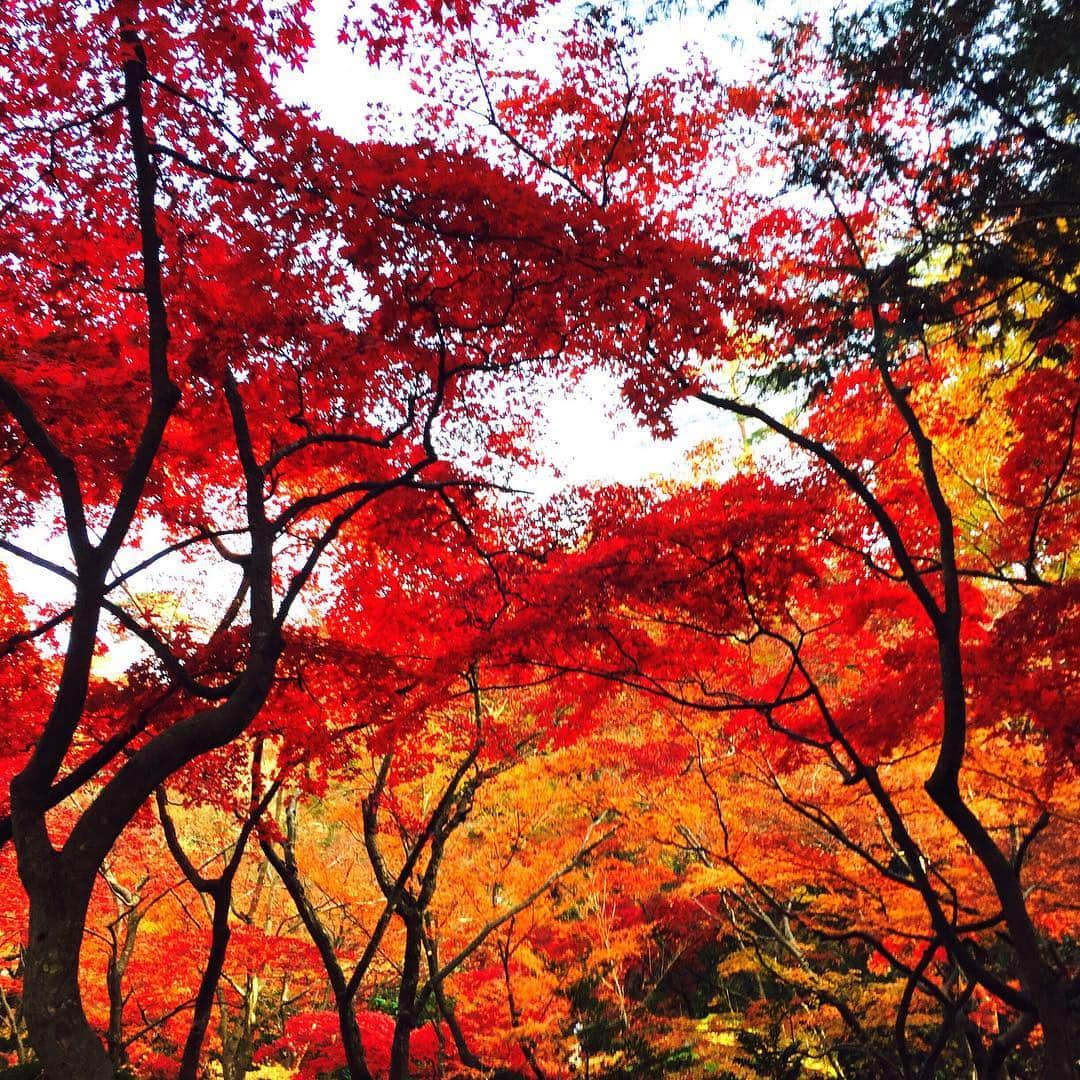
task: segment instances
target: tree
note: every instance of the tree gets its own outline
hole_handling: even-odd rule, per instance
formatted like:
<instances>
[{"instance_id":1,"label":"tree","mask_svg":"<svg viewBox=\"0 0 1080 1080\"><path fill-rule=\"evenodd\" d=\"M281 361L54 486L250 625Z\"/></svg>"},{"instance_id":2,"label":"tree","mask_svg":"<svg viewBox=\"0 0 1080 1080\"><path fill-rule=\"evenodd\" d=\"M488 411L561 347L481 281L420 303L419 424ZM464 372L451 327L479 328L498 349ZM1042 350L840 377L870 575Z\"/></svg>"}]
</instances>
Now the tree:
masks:
<instances>
[{"instance_id":1,"label":"tree","mask_svg":"<svg viewBox=\"0 0 1080 1080\"><path fill-rule=\"evenodd\" d=\"M614 721L608 689L642 691L681 719L673 744L723 819L701 725L752 749L775 803L763 843L798 858L775 834L780 820L820 834L832 872L824 899L801 899L784 877L682 833L682 856L721 865L732 938L753 949L778 996L811 995L859 1039L867 1028L851 997L868 950L888 967L897 996L895 1054L877 1054L907 1079L955 1050L988 1079L1025 1056L1056 1078L1074 1072L1077 982L1068 917L1047 900L1054 859L1071 835L1065 781L1019 796L976 797L968 780L1012 742L1028 749L1048 776L1074 768L1077 436L1074 55L1046 48L1070 38L1071 12L980 2L925 9L960 32L943 41L917 6L899 2L837 29L828 47L802 25L776 41L774 70L748 87L724 87L701 58L679 73L638 74L638 31L597 10L555 31L534 4L382 5L343 34L406 64L447 103L431 107L428 134L407 145L348 144L275 97L274 67L301 63L310 38L302 4L111 4L93 12L24 0L1 27L6 156L0 167L4 553L63 584L65 600L35 605L5 588L2 753L11 798L0 840L12 840L29 909L20 1016L8 1001L5 1021L53 1073L103 1080L111 1067L79 996L80 949L100 870L155 791L180 789L237 816L245 840L273 793L246 778L254 745L312 784L347 774L360 746L379 752L364 834L387 922L402 922L406 960L387 1066L402 1074L424 995L437 1003L456 956L488 956L505 992L510 1041L539 1076L543 1050L521 1007L511 919L499 921L476 947L427 932L439 859L407 865L450 839L490 744L432 742L434 763L416 741L481 657L476 696L533 685L556 743ZM635 417L655 434L671 434L675 404L688 400L740 424L748 441L737 476L703 451L695 484L573 495L541 522L519 523L494 478L527 455L541 387L599 369L614 375ZM582 920L603 939L605 960L563 990L580 1013L632 1029L630 979L650 982L633 954L668 942L649 904L614 910L601 886ZM188 880L221 911L183 1069L195 1069L244 851L240 843L214 878L166 823L166 839ZM448 783L444 813L396 822L410 844L396 875L378 841L394 767L413 780L426 763ZM130 939L117 928L109 982L113 1057L124 1056L122 996L147 931L136 892L112 873ZM923 950L916 959L889 945L883 925L839 917L851 881L897 915ZM294 833L260 837L314 939L321 916L304 906ZM744 1051L779 1072L804 1050L759 1027ZM353 1028L352 991L333 948L318 950L337 965L336 1016ZM304 1024L282 1003L281 1038L303 1038ZM624 895L649 893L630 851ZM550 37L552 70L521 59ZM858 947L822 946L825 932L857 935ZM860 828L867 805L886 824L880 837ZM810 791L818 769L837 786Z\"/></svg>"},{"instance_id":2,"label":"tree","mask_svg":"<svg viewBox=\"0 0 1080 1080\"><path fill-rule=\"evenodd\" d=\"M472 820L474 807L497 779L505 784L529 759L546 735L526 711L519 717L502 715L515 709L492 707L481 698L476 668L463 674L467 715L457 719L449 708L427 715L414 730L387 743L387 732L375 732L370 776L365 783L344 775L339 785L360 795L359 821L351 822L348 804L330 820L361 843L370 879L366 898L355 880L338 885L313 881L296 857L301 835L298 798L290 800L279 845L266 835L261 846L288 892L324 965L340 1027L341 1045L350 1073L360 1076L374 1072L361 1032L357 1003L380 958L397 955L391 975L393 1028L385 1069L392 1080L408 1076L413 1036L433 1014L443 1022L460 1063L476 1070L485 1066L469 1045L446 988L451 979L498 930L528 910L563 879L581 867L614 833L602 828L603 812L586 819L581 837L571 832L569 849L545 851L547 858L509 892L504 879L487 885L479 922L462 914L464 901L477 891L477 844L463 846L457 836ZM452 893L458 916L440 929L439 908L445 905L445 877L456 870L472 880ZM332 928L316 899L320 893L364 934L362 948L349 930ZM508 879L523 841L519 833L502 859L501 878ZM373 904L382 909L372 922L353 914ZM347 849L345 837L338 837L338 851Z\"/></svg>"},{"instance_id":3,"label":"tree","mask_svg":"<svg viewBox=\"0 0 1080 1080\"><path fill-rule=\"evenodd\" d=\"M261 770L262 747L257 744L253 755L249 805L221 872L215 876L206 875L190 860L168 808L168 797L163 786L155 792L158 813L169 850L188 882L200 893L209 898L212 908L211 946L194 1005L194 1014L180 1066L179 1076L184 1080L196 1080L203 1043L209 1023L214 1000L225 962L226 952L231 932L229 921L234 902L234 884L251 834L280 789L281 778L272 779L263 789Z\"/></svg>"},{"instance_id":4,"label":"tree","mask_svg":"<svg viewBox=\"0 0 1080 1080\"><path fill-rule=\"evenodd\" d=\"M788 447L808 475L779 486L755 477L756 495L736 486L664 503L624 532L625 499L592 518L589 554L571 561L534 627L545 646L516 656L555 670L587 670L708 711L755 712L797 745L824 753L845 783L866 785L879 803L944 947L969 981L991 992L1015 1017L978 1066L991 1076L1037 1023L1043 1030L1046 1075L1072 1075L1074 972L1039 933L1021 877L1022 861L994 836L962 784L974 713L1008 726L1033 707L985 694L994 678L978 638L1031 619L1019 668L1051 672L1054 701L1072 639L1040 637L1041 611L1073 609L1070 505L1076 485L1075 259L1068 218L1046 223L1046 209L1073 167L1074 149L1067 139L1068 95L1060 67L1037 61L1040 44L1067 26L1050 11L986 46L1006 53L992 101L955 81L963 66L937 35L904 36L919 12L903 7L895 41L872 41L864 66L905 60L900 86L854 87L805 26L778 42L775 88L729 95L697 118L757 117L765 161L786 176L783 207L748 193L689 211L679 197L688 169L705 190L721 163L681 145L648 176L670 234L711 235L714 247L698 264L742 274L741 292L717 282L718 300L737 329L725 336L697 318L699 354L665 351L644 378L636 368L626 394L661 414L680 394L756 425ZM448 57L471 59L482 85L473 100L525 177L537 176L597 210L635 198L647 172L633 154L651 99L633 80L608 26L568 37L569 75L558 87L496 72L492 55L475 45L484 12L456 9L443 30ZM926 789L942 818L974 852L1000 912L1012 953L997 972L964 943L924 866L920 846L878 773L881 745L861 742L859 709L880 708L879 675L865 667L862 690L817 653L809 635L830 616L851 626L851 639L820 633L848 656L860 625L814 592L884 605L867 625L884 635L883 611L894 613L899 654L886 660L916 692L905 711L880 710L899 729L940 722ZM997 475L968 490L952 472L952 458L971 460L989 430L1009 432ZM757 687L715 652L723 638L779 649ZM1049 199L1013 229L1015 208L997 173L1004 161L1015 187L1036 174ZM973 139L959 122L993 107L1021 148ZM968 512L995 515L990 553ZM773 402L778 391L796 395L802 414L786 418ZM646 519L672 536L645 557ZM1050 709L1039 718L1044 737L1058 743L1061 719ZM696 628L708 647L706 664L680 636ZM986 403L973 417L951 411L965 394ZM674 638L659 651L649 624L672 625ZM724 375L736 361L745 374L733 394ZM1021 852L1047 827L1036 812ZM561 602L574 612L577 630L568 636ZM775 529L765 548L753 517ZM633 596L633 617L609 605ZM1020 421L1009 430L1000 408L1012 408ZM958 98L966 103L957 115L940 109ZM1030 98L1017 120L1018 87Z\"/></svg>"},{"instance_id":5,"label":"tree","mask_svg":"<svg viewBox=\"0 0 1080 1080\"><path fill-rule=\"evenodd\" d=\"M1006 325L1022 324L1034 339L1053 349L1055 339L1076 317L1075 273L1078 262L1074 221L1080 152L1074 133L1080 53L1076 47L1077 13L1050 3L1022 5L1005 0L917 5L901 1L871 5L866 18L839 20L829 52L844 70L850 87L866 99L870 87L887 87L925 96L933 103L935 119L949 132L948 168L967 182L934 190L939 212L925 223L930 243L953 246L961 270L954 281L974 303L996 295L1001 302L992 305L993 317ZM1025 287L1038 291L1042 303L1028 307L1002 302ZM890 151L883 139L882 157Z\"/></svg>"},{"instance_id":6,"label":"tree","mask_svg":"<svg viewBox=\"0 0 1080 1080\"><path fill-rule=\"evenodd\" d=\"M5 551L63 581L72 599L31 629L34 636L65 627L62 663L49 707L18 718L32 752L12 781L10 828L30 906L24 1005L32 1044L50 1071L104 1077L109 1066L80 1005L77 974L84 918L95 876L110 847L150 794L186 763L242 734L270 694L289 619L324 553L376 499L385 503L382 527L428 497L454 528L467 528L469 479L441 460L446 435L494 408L477 385L502 370L546 363L564 347L579 319L558 297L575 281L596 278L586 251L597 239L574 237L536 194L512 192L510 216L544 225L545 236L525 231L519 259L461 275L483 252L473 241L507 218L507 185L479 158L415 148L349 146L277 100L268 77L280 63L299 64L310 37L300 9L225 2L191 14L185 4L114 5L89 13L34 2L9 11L5 29L4 301ZM154 674L129 676L126 713L103 739L87 727L92 665L105 639L138 641ZM236 593L214 612L163 618L161 597L137 593L144 575L179 566L179 591L229 578ZM60 532L69 555L42 553L18 534L29 503L42 508L34 526ZM47 821L51 809L82 788L91 794L67 831L57 837Z\"/></svg>"}]
</instances>

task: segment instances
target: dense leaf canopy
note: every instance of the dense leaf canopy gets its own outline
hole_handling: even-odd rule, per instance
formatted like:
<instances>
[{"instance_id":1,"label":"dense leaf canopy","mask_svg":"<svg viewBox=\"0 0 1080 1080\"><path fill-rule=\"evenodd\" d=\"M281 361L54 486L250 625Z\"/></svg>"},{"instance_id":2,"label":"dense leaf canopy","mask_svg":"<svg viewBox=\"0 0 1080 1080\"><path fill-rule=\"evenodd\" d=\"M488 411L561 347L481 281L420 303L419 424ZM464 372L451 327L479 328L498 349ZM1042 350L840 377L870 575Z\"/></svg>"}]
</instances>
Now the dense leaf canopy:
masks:
<instances>
[{"instance_id":1,"label":"dense leaf canopy","mask_svg":"<svg viewBox=\"0 0 1080 1080\"><path fill-rule=\"evenodd\" d=\"M670 4L634 14L556 4L393 0L343 13L339 47L408 75L421 102L403 129L373 115L362 139L347 139L281 96L282 71L311 65L314 14L304 1L16 0L0 21L0 1078L429 1077L1076 1077L1080 1040L1078 889L1080 674L1077 526L1080 330L1076 294L1080 26L1070 4L881 0L852 16L784 23L752 71L733 77L707 39L724 27L720 9L668 67L654 55L677 18ZM533 494L557 397L608 386L610 410L651 440L671 439L691 405L708 433L677 473ZM605 435L580 432L581 455Z\"/></svg>"}]
</instances>

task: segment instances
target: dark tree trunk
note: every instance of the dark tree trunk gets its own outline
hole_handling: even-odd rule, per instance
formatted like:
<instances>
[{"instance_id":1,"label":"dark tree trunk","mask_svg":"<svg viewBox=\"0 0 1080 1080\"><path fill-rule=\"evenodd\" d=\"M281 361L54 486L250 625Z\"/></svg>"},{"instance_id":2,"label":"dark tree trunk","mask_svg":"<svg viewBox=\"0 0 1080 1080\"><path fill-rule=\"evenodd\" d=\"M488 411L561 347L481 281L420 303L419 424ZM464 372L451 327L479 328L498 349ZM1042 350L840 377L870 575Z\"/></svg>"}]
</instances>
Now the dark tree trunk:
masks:
<instances>
[{"instance_id":1,"label":"dark tree trunk","mask_svg":"<svg viewBox=\"0 0 1080 1080\"><path fill-rule=\"evenodd\" d=\"M229 924L230 889L213 894L214 907L210 948L195 1004L191 1027L186 1040L177 1080L197 1080L201 1054L225 960L231 932Z\"/></svg>"},{"instance_id":2,"label":"dark tree trunk","mask_svg":"<svg viewBox=\"0 0 1080 1080\"><path fill-rule=\"evenodd\" d=\"M261 844L262 850L273 867L293 900L298 913L319 953L326 971L335 1003L346 1061L352 1080L373 1080L368 1067L353 1007L354 995L339 963L332 940L320 920L318 914L309 902L293 861L293 847L295 832L295 803L287 811L287 833L284 859L264 840Z\"/></svg>"},{"instance_id":3,"label":"dark tree trunk","mask_svg":"<svg viewBox=\"0 0 1080 1080\"><path fill-rule=\"evenodd\" d=\"M106 976L106 980L109 1003L109 1021L106 1039L109 1057L115 1068L126 1063L126 1055L123 1038L123 997L122 974L117 954L113 952L109 958Z\"/></svg>"},{"instance_id":4,"label":"dark tree trunk","mask_svg":"<svg viewBox=\"0 0 1080 1080\"><path fill-rule=\"evenodd\" d=\"M91 1028L83 1010L79 988L79 963L85 915L94 874L78 876L65 872L57 859L52 873L33 875L36 879L30 890L30 919L28 943L25 955L24 1004L31 1044L49 1080L113 1080L114 1070L102 1042Z\"/></svg>"},{"instance_id":5,"label":"dark tree trunk","mask_svg":"<svg viewBox=\"0 0 1080 1080\"><path fill-rule=\"evenodd\" d=\"M351 998L346 995L338 995L335 1001L343 1043L343 1048L350 1077L354 1080L371 1080L371 1075L368 1069Z\"/></svg>"},{"instance_id":6,"label":"dark tree trunk","mask_svg":"<svg viewBox=\"0 0 1080 1080\"><path fill-rule=\"evenodd\" d=\"M1070 1022L1067 988L1041 953L1038 933L1031 918L1018 871L959 793L959 778L964 758L964 741L967 725L967 706L958 618L939 631L939 650L945 722L942 750L933 774L926 784L926 790L940 810L964 838L986 870L996 892L1015 953L1021 985L1030 998L1043 1032L1043 1074L1046 1080L1075 1080L1077 1075Z\"/></svg>"},{"instance_id":7,"label":"dark tree trunk","mask_svg":"<svg viewBox=\"0 0 1080 1080\"><path fill-rule=\"evenodd\" d=\"M510 953L508 943L500 941L497 946L503 972L508 1004L512 1027L516 1033L521 1026L521 1016L513 991L510 969ZM546 1080L545 1074L536 1057L534 1040L518 1034L518 1042L524 1056L537 1080Z\"/></svg>"},{"instance_id":8,"label":"dark tree trunk","mask_svg":"<svg viewBox=\"0 0 1080 1080\"><path fill-rule=\"evenodd\" d=\"M469 1068L479 1071L486 1071L485 1063L470 1049L452 1005L446 995L442 980L438 979L439 966L438 943L434 937L427 937L426 942L429 976L431 980L432 991L438 1008L448 1027L460 1061Z\"/></svg>"},{"instance_id":9,"label":"dark tree trunk","mask_svg":"<svg viewBox=\"0 0 1080 1080\"><path fill-rule=\"evenodd\" d=\"M422 916L417 909L403 906L400 913L406 928L406 935L400 991L390 1059L389 1080L407 1080L409 1073L410 1047L411 1035L416 1026L417 1019L415 1009L419 981L423 938Z\"/></svg>"},{"instance_id":10,"label":"dark tree trunk","mask_svg":"<svg viewBox=\"0 0 1080 1080\"><path fill-rule=\"evenodd\" d=\"M106 980L109 1003L109 1021L106 1038L109 1057L115 1070L129 1063L123 1027L125 1002L123 980L133 955L142 918L138 910L140 902L140 886L133 891L126 889L106 870L103 875L113 893L118 915L110 927L110 950L106 975Z\"/></svg>"}]
</instances>

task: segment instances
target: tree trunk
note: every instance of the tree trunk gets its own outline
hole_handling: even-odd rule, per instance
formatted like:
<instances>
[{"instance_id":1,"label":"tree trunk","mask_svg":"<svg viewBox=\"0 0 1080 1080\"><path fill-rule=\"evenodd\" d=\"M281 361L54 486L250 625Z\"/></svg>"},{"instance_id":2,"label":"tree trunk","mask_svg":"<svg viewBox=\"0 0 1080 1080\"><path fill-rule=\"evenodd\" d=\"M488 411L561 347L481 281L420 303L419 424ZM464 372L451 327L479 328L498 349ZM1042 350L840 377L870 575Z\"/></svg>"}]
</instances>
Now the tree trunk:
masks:
<instances>
[{"instance_id":1,"label":"tree trunk","mask_svg":"<svg viewBox=\"0 0 1080 1080\"><path fill-rule=\"evenodd\" d=\"M406 929L406 935L401 983L389 1067L389 1080L407 1080L409 1072L411 1034L416 1026L415 1006L419 980L423 936L422 915L414 908L407 908L403 907L401 913Z\"/></svg>"},{"instance_id":2,"label":"tree trunk","mask_svg":"<svg viewBox=\"0 0 1080 1080\"><path fill-rule=\"evenodd\" d=\"M354 1080L373 1080L368 1069L351 998L345 995L335 995L335 1001L346 1061L350 1077Z\"/></svg>"},{"instance_id":3,"label":"tree trunk","mask_svg":"<svg viewBox=\"0 0 1080 1080\"><path fill-rule=\"evenodd\" d=\"M939 652L944 710L943 746L935 769L925 786L932 800L968 843L993 883L1015 952L1022 987L1031 1000L1043 1032L1043 1076L1048 1080L1075 1080L1077 1073L1072 1045L1067 988L1042 955L1038 935L1030 915L1018 871L962 797L958 782L964 759L964 742L967 724L967 705L958 622L939 633Z\"/></svg>"},{"instance_id":4,"label":"tree trunk","mask_svg":"<svg viewBox=\"0 0 1080 1080\"><path fill-rule=\"evenodd\" d=\"M244 1080L252 1066L252 1060L255 1050L255 1029L256 1013L261 992L261 981L258 976L251 976L247 981L236 1028L235 1037L227 1040L227 1019L223 1005L219 1001L219 1007L222 1018L222 1072L223 1080ZM228 1041L228 1053L224 1052Z\"/></svg>"},{"instance_id":5,"label":"tree trunk","mask_svg":"<svg viewBox=\"0 0 1080 1080\"><path fill-rule=\"evenodd\" d=\"M512 1028L516 1033L521 1026L521 1016L513 990L510 969L510 954L508 942L499 941L497 947L502 967ZM533 1040L518 1033L517 1039L524 1057L532 1070L536 1080L546 1080L546 1076L537 1059Z\"/></svg>"},{"instance_id":6,"label":"tree trunk","mask_svg":"<svg viewBox=\"0 0 1080 1080\"><path fill-rule=\"evenodd\" d=\"M326 971L335 1002L346 1060L352 1080L373 1080L367 1064L353 1006L355 991L351 992L330 937L320 920L318 914L308 900L295 866L293 848L296 826L296 811L294 801L287 811L285 857L280 857L265 840L261 841L261 848L268 861L274 868L293 901L297 911L319 953Z\"/></svg>"},{"instance_id":7,"label":"tree trunk","mask_svg":"<svg viewBox=\"0 0 1080 1080\"><path fill-rule=\"evenodd\" d=\"M114 1070L102 1042L89 1025L82 1006L79 987L79 961L85 916L93 878L89 876L90 884L62 871L63 864L57 859L53 873L32 875L36 879L30 889L30 919L28 944L25 955L24 1004L30 1042L49 1080L113 1080Z\"/></svg>"},{"instance_id":8,"label":"tree trunk","mask_svg":"<svg viewBox=\"0 0 1080 1080\"><path fill-rule=\"evenodd\" d=\"M115 1068L127 1063L123 1037L123 974L114 941L113 950L109 957L106 978L109 1003L109 1020L107 1036L108 1055Z\"/></svg>"},{"instance_id":9,"label":"tree trunk","mask_svg":"<svg viewBox=\"0 0 1080 1080\"><path fill-rule=\"evenodd\" d=\"M450 1038L454 1040L454 1045L461 1063L478 1072L484 1071L486 1067L480 1057L476 1056L470 1048L452 1005L446 995L446 989L438 976L438 942L430 936L427 943L428 949L428 971L432 981L431 985L437 1007L450 1030Z\"/></svg>"},{"instance_id":10,"label":"tree trunk","mask_svg":"<svg viewBox=\"0 0 1080 1080\"><path fill-rule=\"evenodd\" d=\"M227 947L231 934L229 923L229 907L231 894L230 890L216 892L213 896L214 910L213 915L211 945L196 1000L191 1027L186 1040L177 1080L197 1080L200 1058L226 956Z\"/></svg>"}]
</instances>

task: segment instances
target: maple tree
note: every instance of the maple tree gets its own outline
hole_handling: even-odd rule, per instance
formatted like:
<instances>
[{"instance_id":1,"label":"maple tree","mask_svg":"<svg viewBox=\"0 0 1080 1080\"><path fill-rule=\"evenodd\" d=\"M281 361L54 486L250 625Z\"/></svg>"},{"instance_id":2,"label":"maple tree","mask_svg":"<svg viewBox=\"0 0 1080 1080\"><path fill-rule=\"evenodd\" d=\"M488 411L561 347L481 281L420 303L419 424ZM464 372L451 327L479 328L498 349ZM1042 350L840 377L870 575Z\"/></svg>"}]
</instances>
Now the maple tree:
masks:
<instances>
[{"instance_id":1,"label":"maple tree","mask_svg":"<svg viewBox=\"0 0 1080 1080\"><path fill-rule=\"evenodd\" d=\"M455 264L469 243L452 220L478 206L491 168L456 155L435 171L429 150L351 147L279 103L267 78L278 63L298 63L310 39L300 11L225 4L190 19L185 5L113 6L88 14L29 4L9 14L5 43L9 127L5 177L5 353L10 527L26 523L24 499L53 499L71 561L42 556L11 536L5 550L59 577L73 594L33 632L68 631L52 702L37 716L19 717L28 753L11 782L10 828L30 906L23 1000L32 1043L48 1069L106 1076L107 1061L80 1005L77 975L84 916L97 870L109 849L151 792L188 761L239 736L265 702L284 643L286 622L325 550L371 502L395 490L443 496L438 505L460 528L465 519L449 492L470 484L439 458L440 430L456 406L475 405L460 385L473 375L529 361L510 313L538 266L506 267L494 329L432 267ZM218 617L181 615L168 626L151 598L125 605L113 597L138 589L140 573L186 555L205 576L215 558L237 589ZM157 673L132 676L104 733L90 730L92 667L106 621L147 648ZM94 794L55 843L48 812L92 780ZM381 302L371 330L365 325L355 273ZM156 550L143 539L156 528L167 538ZM546 319L556 343L563 312Z\"/></svg>"},{"instance_id":2,"label":"maple tree","mask_svg":"<svg viewBox=\"0 0 1080 1080\"><path fill-rule=\"evenodd\" d=\"M566 14L534 3L389 4L346 16L341 38L408 69L430 94L413 140L349 142L277 96L279 68L301 66L311 45L308 5L227 0L67 6L20 0L0 25L5 158L0 166L4 556L62 590L32 597L1 568L0 1028L21 1065L102 1080L118 1068L195 1078L213 1057L228 1078L275 1066L315 1078L346 1065L353 1077L510 1068L520 1074L661 1075L693 1062L737 1075L792 1075L805 1064L851 1075L1075 1075L1080 984L1075 953L1076 644L1077 308L1075 93L1075 14L1056 5L884 3L821 34L796 24L774 40L772 65L745 86L725 85L703 56L688 53L682 71L642 72L648 32L600 11ZM691 479L567 493L541 512L499 483L535 461L543 395L599 370L614 378L636 422L663 438L686 401L716 416L717 441L697 451Z\"/></svg>"},{"instance_id":3,"label":"maple tree","mask_svg":"<svg viewBox=\"0 0 1080 1080\"><path fill-rule=\"evenodd\" d=\"M1074 488L1076 423L1074 262L1067 197L1055 224L1032 239L1008 220L1014 208L974 200L956 212L957 164L974 176L999 147L992 137L953 155L949 115L942 124L933 92L889 95L888 79L851 89L805 27L777 45L789 74L778 93L753 95L743 107L777 133L764 156L805 192L806 208L721 204L714 228L742 230L733 265L747 266L744 302L724 296L740 331L716 338L704 364L669 368L664 376L710 407L757 423L809 458L810 479L778 484L756 477L753 498L738 486L664 503L624 532L603 509L590 526L593 541L533 627L546 646L530 654L550 670L588 670L708 712L757 713L783 738L824 754L844 784L868 786L926 905L937 938L972 985L981 986L1019 1015L976 1064L990 1076L1036 1023L1042 1026L1046 1075L1072 1074L1074 971L1039 934L1021 878L1023 855L1051 818L1034 812L1015 852L1002 848L961 785L974 713L989 710L995 722L1017 723L1006 702L982 692L995 639L1046 604L1058 612L1075 609L1067 509ZM1014 952L1003 976L984 964L958 934L907 821L878 775L882 749L859 729L880 724L879 738L893 739L919 721L940 727L925 788L944 819L969 844L985 874ZM554 107L576 118L568 141L553 143L535 128L546 107L513 92L496 106L484 90L490 122L531 169L604 206L612 192L609 173L632 140L635 116L616 121L599 161L574 144L593 107L627 71L611 63L612 48L575 53L583 92L552 91ZM992 401L1018 418L997 477L955 493L950 456L970 457L982 434L962 429L994 422ZM833 657L850 656L851 639L827 631L832 619L856 633L864 616L885 646L875 607L894 619L885 679L872 673L866 646L858 654L867 690L832 668L814 646L829 640ZM1075 672L1057 625L1047 638L1024 637L1029 670ZM718 641L744 642L751 660L769 644L779 652L772 671L728 671ZM1074 146L1042 128L1040 154L1056 145L1050 187L1075 174ZM970 417L957 415L949 378L968 358L977 366L964 375L982 407ZM780 416L754 391L802 393L809 406L805 422ZM743 393L732 394L719 378L722 362L743 362ZM1053 706L1039 720L1046 738L1072 743ZM973 495L995 514L994 527L963 519ZM898 671L905 691L891 706L880 697ZM575 656L564 630L568 610L581 627ZM1012 160L1003 158L1019 177L1033 169L1025 148ZM1011 470L1023 458L1030 469L1022 495ZM1037 423L1024 422L1027 394L1039 401ZM657 545L645 545L645 520L657 524ZM909 57L903 38L883 62ZM980 530L1005 551L988 552ZM584 171L567 176L568 157ZM583 601L580 581L596 582ZM840 607L825 599L839 588Z\"/></svg>"},{"instance_id":4,"label":"maple tree","mask_svg":"<svg viewBox=\"0 0 1080 1080\"><path fill-rule=\"evenodd\" d=\"M595 853L614 833L601 830L605 812L593 813L578 842L567 855L549 844L543 851L547 864L531 868L540 879L526 877L510 892L507 879L519 856L520 839L505 853L498 878L490 887L486 914L478 923L460 916L446 933L439 928L440 879L455 866L456 836L472 819L474 806L497 777L504 785L545 736L526 711L519 722L482 699L475 667L463 675L469 710L463 722L445 714L407 734L404 746L378 745L386 736L377 733L369 780L360 786L360 819L353 824L339 812L334 825L350 832L361 842L374 895L383 897L378 919L365 925L366 940L362 949L330 931L312 898L312 889L298 863L298 802L290 800L280 847L266 836L261 847L286 889L325 966L339 1020L342 1050L351 1075L370 1075L368 1039L356 1010L357 993L370 981L372 965L389 951L401 953L393 1009L394 1023L385 1070L392 1079L409 1076L409 1061L416 1056L413 1036L432 1009L447 1029L435 1028L441 1042L452 1040L458 1060L472 1069L484 1069L481 1059L472 1051L447 992L447 982L500 929L526 911ZM470 874L476 874L479 861L474 842L466 849ZM355 790L355 782L343 781L347 789ZM357 884L349 890L356 904Z\"/></svg>"}]
</instances>

